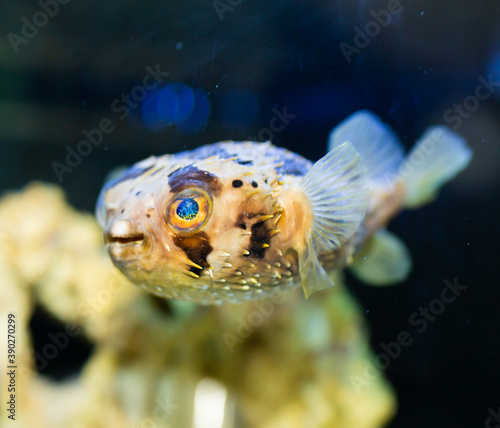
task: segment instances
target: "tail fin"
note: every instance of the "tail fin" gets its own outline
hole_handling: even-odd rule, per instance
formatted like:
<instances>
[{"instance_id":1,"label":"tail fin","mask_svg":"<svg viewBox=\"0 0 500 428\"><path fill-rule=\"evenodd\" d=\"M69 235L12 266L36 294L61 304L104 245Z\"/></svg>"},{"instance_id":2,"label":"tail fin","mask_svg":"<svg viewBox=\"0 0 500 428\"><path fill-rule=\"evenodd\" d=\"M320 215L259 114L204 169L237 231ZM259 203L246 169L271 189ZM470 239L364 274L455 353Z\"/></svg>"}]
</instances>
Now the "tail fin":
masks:
<instances>
[{"instance_id":1,"label":"tail fin","mask_svg":"<svg viewBox=\"0 0 500 428\"><path fill-rule=\"evenodd\" d=\"M406 188L404 204L405 208L415 208L431 201L436 197L441 186L452 179L460 172L466 168L469 163L473 153L463 138L445 126L436 126L428 129L413 148L399 168L398 174Z\"/></svg>"}]
</instances>

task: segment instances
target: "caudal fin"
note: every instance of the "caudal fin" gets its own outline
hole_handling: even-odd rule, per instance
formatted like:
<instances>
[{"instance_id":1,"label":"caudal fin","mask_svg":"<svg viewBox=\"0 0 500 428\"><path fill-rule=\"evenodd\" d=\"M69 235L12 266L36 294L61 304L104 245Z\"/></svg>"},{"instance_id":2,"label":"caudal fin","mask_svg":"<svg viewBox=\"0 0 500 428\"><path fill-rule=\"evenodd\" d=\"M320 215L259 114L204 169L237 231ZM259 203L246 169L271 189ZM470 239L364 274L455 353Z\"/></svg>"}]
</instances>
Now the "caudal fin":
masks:
<instances>
[{"instance_id":1,"label":"caudal fin","mask_svg":"<svg viewBox=\"0 0 500 428\"><path fill-rule=\"evenodd\" d=\"M398 175L406 189L404 204L405 208L415 208L431 201L436 197L440 188L467 167L471 159L473 152L467 145L466 140L445 126L436 126L428 129L415 145L399 168Z\"/></svg>"}]
</instances>

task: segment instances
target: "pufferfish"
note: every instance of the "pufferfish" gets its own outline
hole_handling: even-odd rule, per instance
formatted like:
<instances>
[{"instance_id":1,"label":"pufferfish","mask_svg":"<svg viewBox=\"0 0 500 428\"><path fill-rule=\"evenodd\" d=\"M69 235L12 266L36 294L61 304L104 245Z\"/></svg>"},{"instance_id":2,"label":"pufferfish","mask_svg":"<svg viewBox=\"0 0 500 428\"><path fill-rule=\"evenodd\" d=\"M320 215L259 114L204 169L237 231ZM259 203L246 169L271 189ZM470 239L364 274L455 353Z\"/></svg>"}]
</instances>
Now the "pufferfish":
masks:
<instances>
[{"instance_id":1,"label":"pufferfish","mask_svg":"<svg viewBox=\"0 0 500 428\"><path fill-rule=\"evenodd\" d=\"M105 245L115 266L132 282L160 297L187 300L204 304L216 304L266 298L301 285L306 295L333 285L333 273L348 267L363 281L377 285L395 283L405 279L411 268L410 256L403 243L385 229L389 220L404 208L415 208L434 199L440 187L467 166L473 154L464 139L443 125L429 128L406 157L403 147L391 129L370 112L361 111L348 118L330 133L327 154L315 163L269 142L220 142L177 154L148 158L136 164L105 185L99 197L96 210L98 220L104 232Z\"/></svg>"}]
</instances>

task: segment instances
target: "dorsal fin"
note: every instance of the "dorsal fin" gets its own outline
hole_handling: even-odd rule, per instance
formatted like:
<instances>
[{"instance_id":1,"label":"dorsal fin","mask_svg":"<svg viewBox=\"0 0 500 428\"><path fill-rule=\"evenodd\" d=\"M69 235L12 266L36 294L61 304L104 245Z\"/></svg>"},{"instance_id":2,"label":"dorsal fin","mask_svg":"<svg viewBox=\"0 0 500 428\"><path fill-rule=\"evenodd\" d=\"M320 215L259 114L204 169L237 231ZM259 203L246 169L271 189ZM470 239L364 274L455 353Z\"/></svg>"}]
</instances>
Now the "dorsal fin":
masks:
<instances>
[{"instance_id":1,"label":"dorsal fin","mask_svg":"<svg viewBox=\"0 0 500 428\"><path fill-rule=\"evenodd\" d=\"M367 168L369 182L385 185L389 184L387 177L394 177L397 172L404 157L404 148L391 128L382 122L379 117L368 111L359 111L349 117L331 131L329 138L328 149L332 150L348 140L351 143L362 158Z\"/></svg>"}]
</instances>

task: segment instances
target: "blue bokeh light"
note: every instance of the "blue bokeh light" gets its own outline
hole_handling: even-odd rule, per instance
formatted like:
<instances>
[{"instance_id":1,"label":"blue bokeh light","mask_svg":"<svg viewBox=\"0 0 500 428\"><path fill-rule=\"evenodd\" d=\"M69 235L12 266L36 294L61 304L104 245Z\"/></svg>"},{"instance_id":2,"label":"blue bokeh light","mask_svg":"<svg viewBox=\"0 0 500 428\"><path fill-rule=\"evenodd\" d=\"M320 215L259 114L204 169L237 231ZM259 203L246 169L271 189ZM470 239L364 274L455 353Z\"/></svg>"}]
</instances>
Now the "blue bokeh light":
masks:
<instances>
[{"instance_id":1,"label":"blue bokeh light","mask_svg":"<svg viewBox=\"0 0 500 428\"><path fill-rule=\"evenodd\" d=\"M206 126L211 111L209 100L208 101L209 94L204 91L200 89L195 88L193 89L194 99L194 108L190 115L183 121L178 124L179 129L184 133L193 133L197 132L201 130Z\"/></svg>"},{"instance_id":2,"label":"blue bokeh light","mask_svg":"<svg viewBox=\"0 0 500 428\"><path fill-rule=\"evenodd\" d=\"M141 106L142 114L142 119L145 126L151 131L156 131L162 128L167 125L160 118L157 106L158 102L159 91L152 91L148 93L147 97L144 101Z\"/></svg>"},{"instance_id":3,"label":"blue bokeh light","mask_svg":"<svg viewBox=\"0 0 500 428\"><path fill-rule=\"evenodd\" d=\"M500 81L500 50L496 52L495 52L490 59L488 65L487 75L491 75L493 76L493 80L496 82ZM498 93L495 93L496 96L498 96Z\"/></svg>"},{"instance_id":4,"label":"blue bokeh light","mask_svg":"<svg viewBox=\"0 0 500 428\"><path fill-rule=\"evenodd\" d=\"M194 107L195 103L193 91L186 85L178 83L174 83L161 90L159 94L157 107L160 118L167 124L176 124L188 118Z\"/></svg>"},{"instance_id":5,"label":"blue bokeh light","mask_svg":"<svg viewBox=\"0 0 500 428\"><path fill-rule=\"evenodd\" d=\"M204 128L208 120L211 108L208 99L208 94L204 91L200 89L192 88L180 83L174 83L149 93L142 105L142 119L144 124L150 131L155 132L167 126L176 126L182 133L194 133Z\"/></svg>"}]
</instances>

